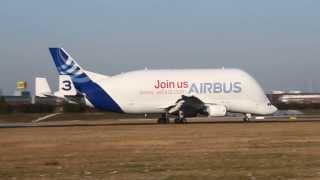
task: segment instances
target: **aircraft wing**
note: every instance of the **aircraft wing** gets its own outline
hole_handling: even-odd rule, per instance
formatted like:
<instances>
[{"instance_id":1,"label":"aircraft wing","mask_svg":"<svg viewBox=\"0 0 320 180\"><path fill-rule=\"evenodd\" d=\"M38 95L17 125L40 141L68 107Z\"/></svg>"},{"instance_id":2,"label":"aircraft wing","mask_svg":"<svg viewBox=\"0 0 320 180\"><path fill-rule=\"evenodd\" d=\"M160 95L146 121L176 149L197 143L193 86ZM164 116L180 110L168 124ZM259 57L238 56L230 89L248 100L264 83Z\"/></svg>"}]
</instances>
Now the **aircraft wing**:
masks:
<instances>
[{"instance_id":1,"label":"aircraft wing","mask_svg":"<svg viewBox=\"0 0 320 180\"><path fill-rule=\"evenodd\" d=\"M196 114L202 114L205 112L206 106L205 108L205 103L203 102L198 98L194 96L182 96L181 98L176 101L175 105L169 107L168 109L168 113L171 114L178 114L179 111L183 111L185 116L188 117L194 117L198 115Z\"/></svg>"}]
</instances>

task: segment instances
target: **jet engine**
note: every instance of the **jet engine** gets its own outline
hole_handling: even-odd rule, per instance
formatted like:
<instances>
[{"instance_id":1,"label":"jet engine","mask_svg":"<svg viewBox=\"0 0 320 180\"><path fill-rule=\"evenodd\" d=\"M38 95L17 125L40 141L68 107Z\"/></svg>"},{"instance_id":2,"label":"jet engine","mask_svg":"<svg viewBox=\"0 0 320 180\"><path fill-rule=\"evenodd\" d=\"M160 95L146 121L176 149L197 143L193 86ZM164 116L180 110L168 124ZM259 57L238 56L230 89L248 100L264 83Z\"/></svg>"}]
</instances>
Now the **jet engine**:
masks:
<instances>
[{"instance_id":1,"label":"jet engine","mask_svg":"<svg viewBox=\"0 0 320 180\"><path fill-rule=\"evenodd\" d=\"M224 116L226 115L226 111L227 111L226 107L222 105L214 105L210 104L212 105L206 105L206 111L208 115L209 116L211 117Z\"/></svg>"}]
</instances>

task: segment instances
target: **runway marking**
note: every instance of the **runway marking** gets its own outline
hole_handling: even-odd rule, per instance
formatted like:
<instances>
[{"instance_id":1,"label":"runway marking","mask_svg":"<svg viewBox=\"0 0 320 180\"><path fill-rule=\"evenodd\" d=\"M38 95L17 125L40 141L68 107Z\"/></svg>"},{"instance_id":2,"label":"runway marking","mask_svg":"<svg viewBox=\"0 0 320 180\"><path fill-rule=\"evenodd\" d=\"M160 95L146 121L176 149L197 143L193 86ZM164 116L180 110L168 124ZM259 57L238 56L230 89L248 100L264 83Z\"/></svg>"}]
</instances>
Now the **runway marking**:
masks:
<instances>
[{"instance_id":1,"label":"runway marking","mask_svg":"<svg viewBox=\"0 0 320 180\"><path fill-rule=\"evenodd\" d=\"M36 119L31 122L36 123L47 119L55 116L60 114L62 113L53 113L55 114L50 114Z\"/></svg>"}]
</instances>

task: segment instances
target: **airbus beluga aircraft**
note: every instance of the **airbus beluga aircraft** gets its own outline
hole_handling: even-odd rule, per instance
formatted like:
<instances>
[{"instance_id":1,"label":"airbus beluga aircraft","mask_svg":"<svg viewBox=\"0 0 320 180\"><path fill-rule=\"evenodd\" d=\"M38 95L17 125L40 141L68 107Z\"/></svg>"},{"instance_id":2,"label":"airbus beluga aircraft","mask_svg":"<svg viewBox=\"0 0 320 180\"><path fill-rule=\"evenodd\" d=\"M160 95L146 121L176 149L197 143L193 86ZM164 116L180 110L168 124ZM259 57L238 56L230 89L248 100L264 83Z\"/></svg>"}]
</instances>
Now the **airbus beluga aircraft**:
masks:
<instances>
[{"instance_id":1,"label":"airbus beluga aircraft","mask_svg":"<svg viewBox=\"0 0 320 180\"><path fill-rule=\"evenodd\" d=\"M250 75L243 71L238 69L186 69L180 70L176 69L164 70L144 70L134 71L112 76L103 76L85 70L62 48L49 48L51 54L58 71L60 75L66 75L70 76L76 90L84 96L86 105L103 110L122 113L138 114L153 113L160 113L163 115L158 119L158 123L169 123L169 114L176 115L175 123L181 123L186 122L186 117L194 117L201 113L211 117L225 116L227 112L243 113L245 122L249 120L252 114L257 115L267 115L275 112L277 108L271 104L260 86Z\"/></svg>"}]
</instances>

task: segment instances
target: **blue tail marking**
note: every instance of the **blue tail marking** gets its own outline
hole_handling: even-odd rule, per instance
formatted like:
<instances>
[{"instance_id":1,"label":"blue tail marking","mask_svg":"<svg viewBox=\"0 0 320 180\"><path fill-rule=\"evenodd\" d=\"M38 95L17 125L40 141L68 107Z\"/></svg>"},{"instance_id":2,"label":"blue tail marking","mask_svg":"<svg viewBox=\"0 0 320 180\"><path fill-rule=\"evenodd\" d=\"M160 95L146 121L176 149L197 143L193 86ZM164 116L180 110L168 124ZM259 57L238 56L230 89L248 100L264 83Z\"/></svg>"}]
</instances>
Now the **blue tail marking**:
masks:
<instances>
[{"instance_id":1,"label":"blue tail marking","mask_svg":"<svg viewBox=\"0 0 320 180\"><path fill-rule=\"evenodd\" d=\"M118 112L122 113L123 112L119 105L115 102L109 94L104 90L95 82L91 80L83 70L75 61L75 60L62 49L60 48L48 48L51 54L58 71L60 75L70 75L76 89L80 92L85 94L87 98L94 107L100 109L114 112Z\"/></svg>"}]
</instances>

